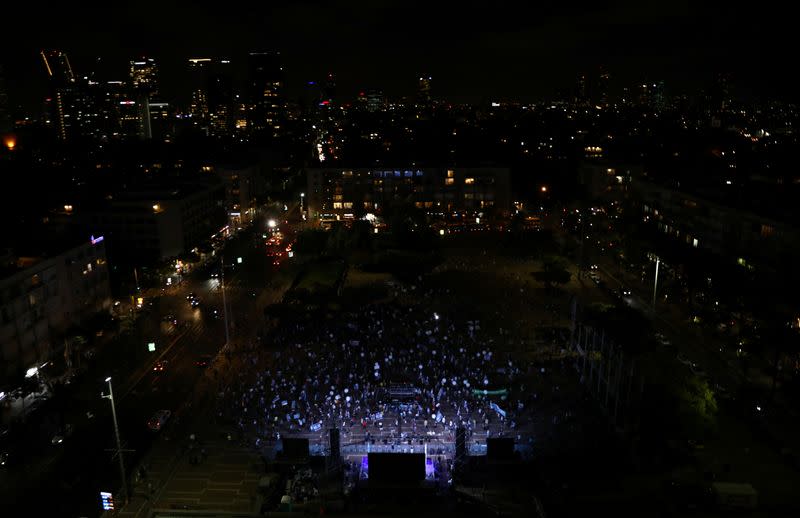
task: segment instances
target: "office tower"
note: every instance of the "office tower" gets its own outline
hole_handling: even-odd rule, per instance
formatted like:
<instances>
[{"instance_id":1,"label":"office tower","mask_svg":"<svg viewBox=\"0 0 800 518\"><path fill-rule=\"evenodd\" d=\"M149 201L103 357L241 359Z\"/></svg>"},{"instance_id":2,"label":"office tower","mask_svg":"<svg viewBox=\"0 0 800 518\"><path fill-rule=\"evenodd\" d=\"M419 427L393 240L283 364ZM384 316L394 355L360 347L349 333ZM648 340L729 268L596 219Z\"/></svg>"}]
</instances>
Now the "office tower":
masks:
<instances>
[{"instance_id":1,"label":"office tower","mask_svg":"<svg viewBox=\"0 0 800 518\"><path fill-rule=\"evenodd\" d=\"M60 140L65 141L74 136L73 124L74 120L73 114L74 110L76 90L75 78L66 53L56 50L45 51L41 50L40 54L43 60L49 81L49 104L47 111Z\"/></svg>"},{"instance_id":2,"label":"office tower","mask_svg":"<svg viewBox=\"0 0 800 518\"><path fill-rule=\"evenodd\" d=\"M59 139L63 141L96 138L102 133L101 122L102 118L99 109L96 93L94 87L98 84L87 76L77 77L72 70L67 54L57 50L44 51L40 52L49 80L49 95L47 99L46 120L52 121Z\"/></svg>"},{"instance_id":3,"label":"office tower","mask_svg":"<svg viewBox=\"0 0 800 518\"><path fill-rule=\"evenodd\" d=\"M248 84L250 107L250 125L253 130L276 136L280 135L284 111L283 86L283 73L278 52L255 52L248 55Z\"/></svg>"},{"instance_id":4,"label":"office tower","mask_svg":"<svg viewBox=\"0 0 800 518\"><path fill-rule=\"evenodd\" d=\"M192 89L190 109L193 124L201 128L207 135L222 136L229 134L234 121L237 127L241 127L238 121L240 119L233 91L233 76L230 60L224 59L202 58L190 58L189 63L190 80Z\"/></svg>"},{"instance_id":5,"label":"office tower","mask_svg":"<svg viewBox=\"0 0 800 518\"><path fill-rule=\"evenodd\" d=\"M208 83L209 69L212 61L211 58L192 58L188 59L191 89L191 98L189 111L194 125L205 126L209 117L208 94Z\"/></svg>"},{"instance_id":6,"label":"office tower","mask_svg":"<svg viewBox=\"0 0 800 518\"><path fill-rule=\"evenodd\" d=\"M374 89L371 89L366 92L366 102L367 110L371 112L376 112L385 110L385 99L382 91Z\"/></svg>"},{"instance_id":7,"label":"office tower","mask_svg":"<svg viewBox=\"0 0 800 518\"><path fill-rule=\"evenodd\" d=\"M652 101L652 97L653 89L650 83L641 83L638 88L638 105L645 107L650 106Z\"/></svg>"},{"instance_id":8,"label":"office tower","mask_svg":"<svg viewBox=\"0 0 800 518\"><path fill-rule=\"evenodd\" d=\"M138 116L138 125L137 133L140 139L151 139L153 135L152 126L151 103L155 102L158 95L158 72L156 64L153 58L142 57L138 59L130 61L129 76L134 99L136 103Z\"/></svg>"},{"instance_id":9,"label":"office tower","mask_svg":"<svg viewBox=\"0 0 800 518\"><path fill-rule=\"evenodd\" d=\"M230 60L222 59L210 63L207 87L207 100L209 112L210 132L216 136L224 136L230 133L233 118L234 106L233 78Z\"/></svg>"},{"instance_id":10,"label":"office tower","mask_svg":"<svg viewBox=\"0 0 800 518\"><path fill-rule=\"evenodd\" d=\"M42 50L40 54L44 62L48 76L53 84L57 86L62 86L71 84L75 82L75 78L66 53L56 50L50 50L48 51Z\"/></svg>"},{"instance_id":11,"label":"office tower","mask_svg":"<svg viewBox=\"0 0 800 518\"><path fill-rule=\"evenodd\" d=\"M575 102L580 105L585 104L588 100L588 89L587 78L585 74L581 74L578 79L577 87L577 91L575 97Z\"/></svg>"},{"instance_id":12,"label":"office tower","mask_svg":"<svg viewBox=\"0 0 800 518\"><path fill-rule=\"evenodd\" d=\"M326 78L324 82L322 90L323 94L323 102L327 101L328 104L332 104L334 102L336 90L336 84L334 75L331 73L329 73Z\"/></svg>"},{"instance_id":13,"label":"office tower","mask_svg":"<svg viewBox=\"0 0 800 518\"><path fill-rule=\"evenodd\" d=\"M608 72L601 68L598 77L595 104L603 108L607 108L609 104L608 90L609 86L610 76Z\"/></svg>"},{"instance_id":14,"label":"office tower","mask_svg":"<svg viewBox=\"0 0 800 518\"><path fill-rule=\"evenodd\" d=\"M424 74L420 76L418 82L418 99L420 104L430 104L432 100L431 93L431 87L432 77L428 75Z\"/></svg>"},{"instance_id":15,"label":"office tower","mask_svg":"<svg viewBox=\"0 0 800 518\"><path fill-rule=\"evenodd\" d=\"M132 88L136 91L140 91L147 92L152 98L158 96L158 70L154 59L143 57L139 59L130 61L129 75Z\"/></svg>"},{"instance_id":16,"label":"office tower","mask_svg":"<svg viewBox=\"0 0 800 518\"><path fill-rule=\"evenodd\" d=\"M729 73L721 73L717 75L713 88L712 86L711 95L712 111L722 113L727 111L730 109L732 98L730 90L731 76Z\"/></svg>"},{"instance_id":17,"label":"office tower","mask_svg":"<svg viewBox=\"0 0 800 518\"><path fill-rule=\"evenodd\" d=\"M653 87L652 104L653 108L658 111L662 111L665 107L666 103L665 94L665 86L663 80L660 80L653 84L652 89Z\"/></svg>"},{"instance_id":18,"label":"office tower","mask_svg":"<svg viewBox=\"0 0 800 518\"><path fill-rule=\"evenodd\" d=\"M0 66L0 134L8 132L12 130L11 116L7 92L5 89L3 70L2 66Z\"/></svg>"}]
</instances>

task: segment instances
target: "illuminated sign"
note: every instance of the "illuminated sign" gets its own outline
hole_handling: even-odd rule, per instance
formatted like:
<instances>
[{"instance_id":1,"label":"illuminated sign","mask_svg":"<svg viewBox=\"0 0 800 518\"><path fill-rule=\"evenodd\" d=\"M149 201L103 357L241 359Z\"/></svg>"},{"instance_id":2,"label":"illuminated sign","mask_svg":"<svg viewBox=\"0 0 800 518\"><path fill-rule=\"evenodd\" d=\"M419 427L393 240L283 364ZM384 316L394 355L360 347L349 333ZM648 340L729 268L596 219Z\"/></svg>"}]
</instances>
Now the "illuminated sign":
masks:
<instances>
[{"instance_id":1,"label":"illuminated sign","mask_svg":"<svg viewBox=\"0 0 800 518\"><path fill-rule=\"evenodd\" d=\"M100 236L96 238L92 235L90 238L91 244L94 245L95 245L103 241L104 240L104 236Z\"/></svg>"},{"instance_id":2,"label":"illuminated sign","mask_svg":"<svg viewBox=\"0 0 800 518\"><path fill-rule=\"evenodd\" d=\"M149 352L153 352L156 350L156 346L155 342L149 342L148 345L148 350Z\"/></svg>"},{"instance_id":3,"label":"illuminated sign","mask_svg":"<svg viewBox=\"0 0 800 518\"><path fill-rule=\"evenodd\" d=\"M103 510L115 510L114 500L113 498L113 494L109 492L100 492L101 499Z\"/></svg>"}]
</instances>

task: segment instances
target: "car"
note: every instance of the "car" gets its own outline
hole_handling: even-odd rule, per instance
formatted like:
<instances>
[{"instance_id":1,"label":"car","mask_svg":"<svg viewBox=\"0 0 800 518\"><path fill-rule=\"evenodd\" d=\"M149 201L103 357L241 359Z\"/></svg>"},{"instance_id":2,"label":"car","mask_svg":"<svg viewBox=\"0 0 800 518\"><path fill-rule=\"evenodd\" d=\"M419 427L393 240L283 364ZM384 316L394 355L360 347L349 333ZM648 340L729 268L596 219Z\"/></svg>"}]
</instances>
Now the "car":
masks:
<instances>
[{"instance_id":1,"label":"car","mask_svg":"<svg viewBox=\"0 0 800 518\"><path fill-rule=\"evenodd\" d=\"M171 415L171 411L169 410L163 409L156 412L151 419L147 423L148 428L153 431L160 431Z\"/></svg>"},{"instance_id":2,"label":"car","mask_svg":"<svg viewBox=\"0 0 800 518\"><path fill-rule=\"evenodd\" d=\"M153 370L157 372L163 372L166 368L168 362L165 360L160 360L154 365Z\"/></svg>"},{"instance_id":3,"label":"car","mask_svg":"<svg viewBox=\"0 0 800 518\"><path fill-rule=\"evenodd\" d=\"M598 270L598 266L597 264L593 264L591 265L590 266L590 270L594 271Z\"/></svg>"},{"instance_id":4,"label":"car","mask_svg":"<svg viewBox=\"0 0 800 518\"><path fill-rule=\"evenodd\" d=\"M190 292L186 297L186 299L190 301L197 298L197 294L194 292Z\"/></svg>"},{"instance_id":5,"label":"car","mask_svg":"<svg viewBox=\"0 0 800 518\"><path fill-rule=\"evenodd\" d=\"M162 318L162 321L166 323L170 323L174 325L178 325L178 321L177 319L174 315L170 314L166 315Z\"/></svg>"},{"instance_id":6,"label":"car","mask_svg":"<svg viewBox=\"0 0 800 518\"><path fill-rule=\"evenodd\" d=\"M64 437L60 435L55 435L51 440L51 444L56 445L63 443Z\"/></svg>"},{"instance_id":7,"label":"car","mask_svg":"<svg viewBox=\"0 0 800 518\"><path fill-rule=\"evenodd\" d=\"M589 275L590 278L594 283L599 284L600 280L600 276L597 273L593 272Z\"/></svg>"},{"instance_id":8,"label":"car","mask_svg":"<svg viewBox=\"0 0 800 518\"><path fill-rule=\"evenodd\" d=\"M199 367L204 368L209 366L212 360L212 356L210 355L201 355L195 363L196 366Z\"/></svg>"},{"instance_id":9,"label":"car","mask_svg":"<svg viewBox=\"0 0 800 518\"><path fill-rule=\"evenodd\" d=\"M210 275L211 278L214 279L218 278L219 276L219 272L215 271L213 271Z\"/></svg>"},{"instance_id":10,"label":"car","mask_svg":"<svg viewBox=\"0 0 800 518\"><path fill-rule=\"evenodd\" d=\"M191 307L195 308L199 307L200 303L200 299L199 298L195 298L190 301Z\"/></svg>"},{"instance_id":11,"label":"car","mask_svg":"<svg viewBox=\"0 0 800 518\"><path fill-rule=\"evenodd\" d=\"M626 297L630 297L631 295L632 294L630 289L623 286L623 287L620 288L620 292L621 296Z\"/></svg>"}]
</instances>

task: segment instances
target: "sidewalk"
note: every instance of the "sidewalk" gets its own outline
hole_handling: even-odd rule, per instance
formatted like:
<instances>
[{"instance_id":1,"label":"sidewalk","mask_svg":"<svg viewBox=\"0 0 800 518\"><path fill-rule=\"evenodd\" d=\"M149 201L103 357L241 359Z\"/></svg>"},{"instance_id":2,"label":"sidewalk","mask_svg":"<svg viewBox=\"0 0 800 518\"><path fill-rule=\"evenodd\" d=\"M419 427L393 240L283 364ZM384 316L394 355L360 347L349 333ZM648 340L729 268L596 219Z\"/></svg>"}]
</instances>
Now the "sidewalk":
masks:
<instances>
[{"instance_id":1,"label":"sidewalk","mask_svg":"<svg viewBox=\"0 0 800 518\"><path fill-rule=\"evenodd\" d=\"M237 513L237 516L260 516L261 499L258 493L258 484L264 472L264 464L259 454L252 448L233 438L237 436L231 427L216 422L214 402L219 385L238 372L242 367L234 354L231 362L220 355L198 383L191 398L173 417L172 424L161 431L162 435L131 475L131 501L115 515L127 517L147 517L159 510L167 511L176 509L214 511L224 514Z\"/></svg>"},{"instance_id":2,"label":"sidewalk","mask_svg":"<svg viewBox=\"0 0 800 518\"><path fill-rule=\"evenodd\" d=\"M259 516L262 502L258 489L259 482L264 473L264 464L260 455L251 445L243 443L234 427L216 422L216 399L220 388L231 382L240 372L252 370L246 351L256 332L253 326L243 325L243 335L233 338L227 349L220 351L197 384L189 400L175 414L150 451L130 475L131 499L115 516L134 518L148 517L157 511L192 510L216 511L223 515L236 513L237 516ZM280 288L265 292L250 308L250 318L257 318L264 305L274 299L280 299ZM103 516L110 518L111 514L107 513Z\"/></svg>"}]
</instances>

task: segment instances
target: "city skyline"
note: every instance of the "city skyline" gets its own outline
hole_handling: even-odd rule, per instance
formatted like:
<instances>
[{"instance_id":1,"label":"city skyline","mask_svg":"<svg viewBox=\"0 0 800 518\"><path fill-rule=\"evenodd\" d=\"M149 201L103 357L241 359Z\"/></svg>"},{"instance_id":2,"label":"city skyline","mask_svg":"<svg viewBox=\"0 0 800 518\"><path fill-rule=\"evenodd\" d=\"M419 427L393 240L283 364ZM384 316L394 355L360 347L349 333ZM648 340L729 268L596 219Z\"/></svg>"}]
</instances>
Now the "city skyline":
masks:
<instances>
[{"instance_id":1,"label":"city skyline","mask_svg":"<svg viewBox=\"0 0 800 518\"><path fill-rule=\"evenodd\" d=\"M718 12L711 6L693 7L671 3L668 10L633 6L628 2L585 10L548 6L535 9L502 3L491 9L480 9L477 4L441 3L426 9L412 2L400 10L352 1L330 7L316 2L276 3L264 7L244 9L235 4L223 11L160 6L140 23L126 6L112 7L106 14L56 6L36 29L20 34L17 46L0 50L0 63L4 63L11 106L35 110L46 89L39 51L54 48L68 53L78 76L97 71L105 80L125 79L129 60L145 55L158 61L165 98L183 100L188 97L186 59L199 56L224 57L243 64L249 52L280 51L283 61L288 99L297 99L308 80L320 80L333 71L342 97L354 98L361 89L377 88L394 98L414 95L418 73L425 72L433 77L432 96L458 102L478 102L497 99L531 101L553 98L556 94L573 90L580 74L602 67L611 74L611 87L664 79L669 89L678 92L702 89L720 72L730 73L743 95L791 96L790 70L780 64L788 35L768 24L774 21L759 15L745 17L734 6ZM24 5L11 6L9 19L24 19L34 14ZM147 1L136 9L148 11Z\"/></svg>"}]
</instances>

